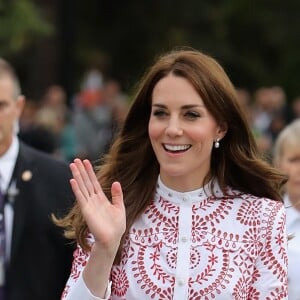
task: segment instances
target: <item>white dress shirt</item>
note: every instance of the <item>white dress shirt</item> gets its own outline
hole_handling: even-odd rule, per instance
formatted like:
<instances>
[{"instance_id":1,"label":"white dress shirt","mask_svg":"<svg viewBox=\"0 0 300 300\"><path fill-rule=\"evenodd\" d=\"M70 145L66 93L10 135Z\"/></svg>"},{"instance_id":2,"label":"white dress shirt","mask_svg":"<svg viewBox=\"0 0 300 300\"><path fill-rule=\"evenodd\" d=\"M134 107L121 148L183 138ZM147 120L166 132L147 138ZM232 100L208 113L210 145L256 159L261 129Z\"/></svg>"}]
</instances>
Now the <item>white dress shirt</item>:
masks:
<instances>
[{"instance_id":1,"label":"white dress shirt","mask_svg":"<svg viewBox=\"0 0 300 300\"><path fill-rule=\"evenodd\" d=\"M1 181L0 179L1 190L6 193L13 188L14 183L10 185L13 172L17 158L19 150L19 141L15 135L9 149L0 157L0 165ZM12 236L13 212L13 208L9 200L4 207L5 226L6 236L6 261L9 261L10 257L11 241Z\"/></svg>"},{"instance_id":2,"label":"white dress shirt","mask_svg":"<svg viewBox=\"0 0 300 300\"><path fill-rule=\"evenodd\" d=\"M288 242L288 290L289 300L300 300L300 286L299 282L300 274L300 211L296 210L292 205L287 195L285 195L284 200L286 211L287 233L293 237Z\"/></svg>"}]
</instances>

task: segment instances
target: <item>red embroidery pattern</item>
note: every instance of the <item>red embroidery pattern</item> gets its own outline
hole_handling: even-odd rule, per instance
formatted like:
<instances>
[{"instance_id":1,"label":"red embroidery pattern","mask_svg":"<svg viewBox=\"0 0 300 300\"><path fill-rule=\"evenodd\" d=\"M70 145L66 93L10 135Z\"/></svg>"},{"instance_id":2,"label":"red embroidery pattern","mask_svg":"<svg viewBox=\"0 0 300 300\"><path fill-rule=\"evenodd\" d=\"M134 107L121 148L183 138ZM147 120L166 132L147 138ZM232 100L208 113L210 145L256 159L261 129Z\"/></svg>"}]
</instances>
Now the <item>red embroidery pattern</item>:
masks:
<instances>
[{"instance_id":1,"label":"red embroidery pattern","mask_svg":"<svg viewBox=\"0 0 300 300\"><path fill-rule=\"evenodd\" d=\"M125 270L122 268L117 267L115 268L114 268L111 274L111 279L114 283L114 286L113 293L120 297L125 295L129 287L129 283Z\"/></svg>"},{"instance_id":2,"label":"red embroidery pattern","mask_svg":"<svg viewBox=\"0 0 300 300\"><path fill-rule=\"evenodd\" d=\"M71 273L71 277L75 280L77 280L79 276L81 271L85 266L87 262L88 254L84 253L84 252L81 247L77 247L77 248L74 252L74 256L73 254L74 259L72 264Z\"/></svg>"},{"instance_id":3,"label":"red embroidery pattern","mask_svg":"<svg viewBox=\"0 0 300 300\"><path fill-rule=\"evenodd\" d=\"M178 261L183 260L189 262L188 279L180 288L186 289L185 299L217 300L239 300L243 299L260 300L283 300L287 295L287 289L286 274L287 270L285 216L282 203L266 199L259 198L232 190L228 190L230 197L211 196L203 197L198 201L192 203L190 209L190 215L182 215L180 203L158 195L141 217L134 223L124 244L120 266L113 266L111 274L112 288L111 300L118 300L147 299L160 300L181 299L176 296L178 281L177 274L182 274L178 268ZM76 253L71 275L62 299L66 296L82 270L88 258L79 248ZM185 220L189 220L190 228L190 239L183 242L179 240L181 227L185 225ZM179 255L182 243L189 243L189 252ZM266 282L270 283L270 287L263 286Z\"/></svg>"},{"instance_id":4,"label":"red embroidery pattern","mask_svg":"<svg viewBox=\"0 0 300 300\"><path fill-rule=\"evenodd\" d=\"M89 255L89 253L84 252L82 248L78 245L76 249L73 254L73 260L70 275L70 277L66 285L62 294L61 299L65 299L67 296L71 287L72 283L72 282L76 282L85 266L86 266ZM89 239L91 239L91 235L89 235Z\"/></svg>"}]
</instances>

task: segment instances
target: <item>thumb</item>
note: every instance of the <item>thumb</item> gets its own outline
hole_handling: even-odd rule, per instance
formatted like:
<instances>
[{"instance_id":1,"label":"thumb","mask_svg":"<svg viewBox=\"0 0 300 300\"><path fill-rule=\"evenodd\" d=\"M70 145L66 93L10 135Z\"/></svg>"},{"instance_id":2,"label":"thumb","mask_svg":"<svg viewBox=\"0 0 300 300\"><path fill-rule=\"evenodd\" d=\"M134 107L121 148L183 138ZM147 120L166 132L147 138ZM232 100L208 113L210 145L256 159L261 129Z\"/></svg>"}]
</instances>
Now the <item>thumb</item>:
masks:
<instances>
[{"instance_id":1,"label":"thumb","mask_svg":"<svg viewBox=\"0 0 300 300\"><path fill-rule=\"evenodd\" d=\"M113 182L112 186L111 186L112 204L115 205L119 207L123 207L124 205L123 198L123 194L121 186L122 185L118 182Z\"/></svg>"}]
</instances>

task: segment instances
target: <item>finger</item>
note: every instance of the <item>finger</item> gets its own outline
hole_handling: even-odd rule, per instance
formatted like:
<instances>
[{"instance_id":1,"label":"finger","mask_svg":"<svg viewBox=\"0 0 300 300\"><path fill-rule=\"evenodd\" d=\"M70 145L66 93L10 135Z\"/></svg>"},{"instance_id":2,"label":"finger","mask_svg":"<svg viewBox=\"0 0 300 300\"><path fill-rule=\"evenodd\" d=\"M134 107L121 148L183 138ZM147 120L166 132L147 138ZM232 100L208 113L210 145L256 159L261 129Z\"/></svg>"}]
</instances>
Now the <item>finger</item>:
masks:
<instances>
[{"instance_id":1,"label":"finger","mask_svg":"<svg viewBox=\"0 0 300 300\"><path fill-rule=\"evenodd\" d=\"M86 202L86 198L81 191L81 190L78 185L76 180L74 179L70 179L70 181L71 187L77 200L77 201L81 207L82 207L85 202Z\"/></svg>"},{"instance_id":2,"label":"finger","mask_svg":"<svg viewBox=\"0 0 300 300\"><path fill-rule=\"evenodd\" d=\"M98 179L96 175L93 167L89 160L84 160L83 163L84 165L90 180L94 188L94 192L97 194L100 194L102 197L104 194L104 193Z\"/></svg>"},{"instance_id":3,"label":"finger","mask_svg":"<svg viewBox=\"0 0 300 300\"><path fill-rule=\"evenodd\" d=\"M94 193L94 188L92 183L90 179L85 166L83 162L79 159L75 159L74 162L76 165L79 171L81 176L79 184L81 186L82 184L82 188L86 191L87 191L87 196L93 195ZM84 160L87 161L89 160Z\"/></svg>"},{"instance_id":4,"label":"finger","mask_svg":"<svg viewBox=\"0 0 300 300\"><path fill-rule=\"evenodd\" d=\"M75 162L70 164L70 167L74 180L76 180L77 185L81 192L85 197L89 197L89 194L84 182L82 178L81 172L80 171L78 167L78 161L77 164Z\"/></svg>"},{"instance_id":5,"label":"finger","mask_svg":"<svg viewBox=\"0 0 300 300\"><path fill-rule=\"evenodd\" d=\"M111 190L112 200L112 204L118 207L123 209L124 207L123 194L121 186L119 182L114 182L112 185Z\"/></svg>"}]
</instances>

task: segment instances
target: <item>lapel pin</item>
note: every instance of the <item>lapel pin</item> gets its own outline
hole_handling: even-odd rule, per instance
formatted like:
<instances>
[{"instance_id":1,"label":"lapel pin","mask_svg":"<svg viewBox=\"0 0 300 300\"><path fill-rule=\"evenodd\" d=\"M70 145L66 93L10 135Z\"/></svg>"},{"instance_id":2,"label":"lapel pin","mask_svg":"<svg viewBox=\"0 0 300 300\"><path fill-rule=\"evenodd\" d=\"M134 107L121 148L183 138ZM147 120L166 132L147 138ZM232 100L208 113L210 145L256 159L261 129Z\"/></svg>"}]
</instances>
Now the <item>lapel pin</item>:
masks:
<instances>
[{"instance_id":1,"label":"lapel pin","mask_svg":"<svg viewBox=\"0 0 300 300\"><path fill-rule=\"evenodd\" d=\"M31 180L32 176L32 172L29 170L27 170L23 172L22 175L22 179L23 181L27 181Z\"/></svg>"}]
</instances>

